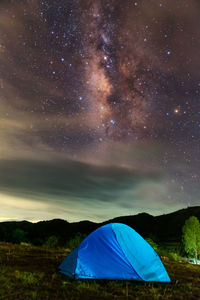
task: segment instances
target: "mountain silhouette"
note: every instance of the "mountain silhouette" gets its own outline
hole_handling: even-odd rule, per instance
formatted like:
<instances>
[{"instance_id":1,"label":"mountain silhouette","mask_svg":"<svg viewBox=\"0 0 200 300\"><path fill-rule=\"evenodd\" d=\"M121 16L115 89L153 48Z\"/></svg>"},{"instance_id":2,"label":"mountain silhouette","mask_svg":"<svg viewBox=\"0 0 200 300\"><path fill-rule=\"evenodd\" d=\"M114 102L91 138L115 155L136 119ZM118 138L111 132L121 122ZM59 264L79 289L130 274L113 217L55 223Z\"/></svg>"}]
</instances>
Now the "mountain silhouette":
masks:
<instances>
[{"instance_id":1,"label":"mountain silhouette","mask_svg":"<svg viewBox=\"0 0 200 300\"><path fill-rule=\"evenodd\" d=\"M147 237L151 237L158 242L180 242L182 234L182 227L187 219L191 216L196 216L200 221L200 206L195 207L190 207L176 211L172 213L155 216L146 213L142 213L135 215L118 217L104 222L98 223L87 221L83 221L71 223L61 219L55 219L47 221L41 221L36 223L32 223L27 221L16 221L0 222L0 241L5 241L10 242L13 238L13 233L16 229L20 229L26 232L26 240L35 244L41 244L48 236L56 235L63 244L78 233L87 235L102 225L113 222L126 224L134 229L145 238Z\"/></svg>"}]
</instances>

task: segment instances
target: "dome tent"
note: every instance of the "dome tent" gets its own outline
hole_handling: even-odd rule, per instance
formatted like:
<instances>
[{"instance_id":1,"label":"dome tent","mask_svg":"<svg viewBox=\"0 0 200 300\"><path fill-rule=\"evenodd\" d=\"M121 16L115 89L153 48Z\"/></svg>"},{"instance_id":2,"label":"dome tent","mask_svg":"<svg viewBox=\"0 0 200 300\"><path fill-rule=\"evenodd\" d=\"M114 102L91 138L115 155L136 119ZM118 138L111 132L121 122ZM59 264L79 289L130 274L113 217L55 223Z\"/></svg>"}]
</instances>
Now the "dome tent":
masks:
<instances>
[{"instance_id":1,"label":"dome tent","mask_svg":"<svg viewBox=\"0 0 200 300\"><path fill-rule=\"evenodd\" d=\"M62 273L72 278L77 279L115 279L138 280L151 281L170 282L170 279L159 257L152 247L134 230L130 227L124 224L116 223L110 223L99 228L86 237L82 243L70 253L60 265L58 270Z\"/></svg>"}]
</instances>

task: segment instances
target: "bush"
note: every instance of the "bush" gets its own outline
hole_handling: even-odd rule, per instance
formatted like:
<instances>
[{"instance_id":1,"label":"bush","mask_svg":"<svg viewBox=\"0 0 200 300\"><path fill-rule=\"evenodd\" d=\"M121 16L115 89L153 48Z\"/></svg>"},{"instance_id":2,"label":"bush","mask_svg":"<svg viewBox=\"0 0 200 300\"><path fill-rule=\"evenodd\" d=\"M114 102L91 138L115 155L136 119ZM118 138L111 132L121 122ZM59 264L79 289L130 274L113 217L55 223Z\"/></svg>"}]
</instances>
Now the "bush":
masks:
<instances>
[{"instance_id":1,"label":"bush","mask_svg":"<svg viewBox=\"0 0 200 300\"><path fill-rule=\"evenodd\" d=\"M78 233L75 237L71 238L67 243L67 247L70 249L73 249L77 247L86 237L86 235L84 234Z\"/></svg>"},{"instance_id":2,"label":"bush","mask_svg":"<svg viewBox=\"0 0 200 300\"><path fill-rule=\"evenodd\" d=\"M176 253L170 252L168 255L168 257L176 261L180 260L181 259L179 255Z\"/></svg>"},{"instance_id":3,"label":"bush","mask_svg":"<svg viewBox=\"0 0 200 300\"><path fill-rule=\"evenodd\" d=\"M157 253L158 250L158 245L150 238L146 238L146 240Z\"/></svg>"},{"instance_id":4,"label":"bush","mask_svg":"<svg viewBox=\"0 0 200 300\"><path fill-rule=\"evenodd\" d=\"M23 230L18 228L14 230L12 234L13 239L15 243L19 243L27 241L26 240L26 232Z\"/></svg>"},{"instance_id":5,"label":"bush","mask_svg":"<svg viewBox=\"0 0 200 300\"><path fill-rule=\"evenodd\" d=\"M50 236L46 241L43 246L46 248L54 248L58 247L58 238L55 236Z\"/></svg>"}]
</instances>

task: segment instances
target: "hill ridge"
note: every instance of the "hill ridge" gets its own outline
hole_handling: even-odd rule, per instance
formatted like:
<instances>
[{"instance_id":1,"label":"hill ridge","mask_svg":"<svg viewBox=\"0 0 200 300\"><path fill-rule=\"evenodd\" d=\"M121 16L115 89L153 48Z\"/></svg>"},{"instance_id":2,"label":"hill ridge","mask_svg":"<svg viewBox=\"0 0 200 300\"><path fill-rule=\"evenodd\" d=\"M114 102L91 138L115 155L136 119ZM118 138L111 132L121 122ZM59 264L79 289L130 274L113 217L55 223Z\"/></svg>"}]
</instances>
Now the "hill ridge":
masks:
<instances>
[{"instance_id":1,"label":"hill ridge","mask_svg":"<svg viewBox=\"0 0 200 300\"><path fill-rule=\"evenodd\" d=\"M25 220L21 221L10 221L0 222L0 241L12 241L13 233L16 229L20 229L26 232L27 240L35 244L39 244L50 236L55 235L61 240L65 241L76 235L77 233L88 234L102 225L113 222L123 223L131 227L144 237L154 236L157 241L161 242L170 241L175 242L181 241L182 227L187 219L191 216L196 216L200 221L200 206L189 207L184 208L174 212L157 216L153 216L147 213L140 213L136 215L121 216L98 223L87 220L83 220L78 222L73 222L71 223L65 220L56 218L51 220L41 221L34 223Z\"/></svg>"}]
</instances>

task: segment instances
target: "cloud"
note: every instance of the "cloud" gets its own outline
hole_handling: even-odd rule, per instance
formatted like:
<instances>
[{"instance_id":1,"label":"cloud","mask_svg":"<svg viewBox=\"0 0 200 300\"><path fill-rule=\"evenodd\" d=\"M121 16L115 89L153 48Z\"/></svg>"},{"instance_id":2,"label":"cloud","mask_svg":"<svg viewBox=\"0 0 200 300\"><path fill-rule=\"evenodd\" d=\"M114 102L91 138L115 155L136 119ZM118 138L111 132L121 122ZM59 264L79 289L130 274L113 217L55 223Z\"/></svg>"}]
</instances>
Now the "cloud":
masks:
<instances>
[{"instance_id":1,"label":"cloud","mask_svg":"<svg viewBox=\"0 0 200 300\"><path fill-rule=\"evenodd\" d=\"M111 166L97 166L81 162L69 160L46 161L28 160L2 160L0 163L0 187L2 191L6 191L9 193L15 193L22 196L30 193L30 198L32 193L36 195L53 196L81 197L83 199L97 199L103 201L112 201L118 197L119 192L127 189L130 185L134 188L139 182L145 179L155 177L155 181L158 176L157 174L141 172L136 173L126 168Z\"/></svg>"},{"instance_id":2,"label":"cloud","mask_svg":"<svg viewBox=\"0 0 200 300\"><path fill-rule=\"evenodd\" d=\"M153 171L149 172L141 171L115 166L99 166L81 162L69 160L39 161L35 160L2 160L0 163L0 187L1 193L17 200L8 202L8 207L7 211L15 211L15 214L20 208L22 212L16 215L28 216L31 219L38 219L37 214L31 207L40 207L40 218L42 214L42 219L60 217L72 220L84 219L101 220L124 214L136 213L146 210L155 213L160 213L165 206L166 210L169 203L166 198L169 191L162 174ZM176 200L170 202L172 207L179 207ZM6 201L4 200L3 205L5 210Z\"/></svg>"}]
</instances>

